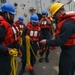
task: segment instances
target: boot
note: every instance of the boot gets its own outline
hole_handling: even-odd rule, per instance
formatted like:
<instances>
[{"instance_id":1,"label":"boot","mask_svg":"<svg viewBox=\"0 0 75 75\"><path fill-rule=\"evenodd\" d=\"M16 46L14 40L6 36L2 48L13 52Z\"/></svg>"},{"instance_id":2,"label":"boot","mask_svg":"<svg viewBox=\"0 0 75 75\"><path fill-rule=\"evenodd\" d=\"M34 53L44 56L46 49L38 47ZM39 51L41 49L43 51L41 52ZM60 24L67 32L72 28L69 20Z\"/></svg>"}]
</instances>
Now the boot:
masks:
<instances>
[{"instance_id":1,"label":"boot","mask_svg":"<svg viewBox=\"0 0 75 75\"><path fill-rule=\"evenodd\" d=\"M43 58L40 58L39 61L40 63L43 62Z\"/></svg>"},{"instance_id":2,"label":"boot","mask_svg":"<svg viewBox=\"0 0 75 75\"><path fill-rule=\"evenodd\" d=\"M49 61L48 57L45 57L45 60L48 64L49 62Z\"/></svg>"},{"instance_id":3,"label":"boot","mask_svg":"<svg viewBox=\"0 0 75 75\"><path fill-rule=\"evenodd\" d=\"M25 70L25 68L21 68L20 73L19 71L19 75L23 75L23 74Z\"/></svg>"},{"instance_id":4,"label":"boot","mask_svg":"<svg viewBox=\"0 0 75 75\"><path fill-rule=\"evenodd\" d=\"M31 70L30 73L30 75L35 75L34 70Z\"/></svg>"},{"instance_id":5,"label":"boot","mask_svg":"<svg viewBox=\"0 0 75 75\"><path fill-rule=\"evenodd\" d=\"M19 70L19 75L23 75L23 74L25 70L25 61L22 61L22 67L20 71Z\"/></svg>"}]
</instances>

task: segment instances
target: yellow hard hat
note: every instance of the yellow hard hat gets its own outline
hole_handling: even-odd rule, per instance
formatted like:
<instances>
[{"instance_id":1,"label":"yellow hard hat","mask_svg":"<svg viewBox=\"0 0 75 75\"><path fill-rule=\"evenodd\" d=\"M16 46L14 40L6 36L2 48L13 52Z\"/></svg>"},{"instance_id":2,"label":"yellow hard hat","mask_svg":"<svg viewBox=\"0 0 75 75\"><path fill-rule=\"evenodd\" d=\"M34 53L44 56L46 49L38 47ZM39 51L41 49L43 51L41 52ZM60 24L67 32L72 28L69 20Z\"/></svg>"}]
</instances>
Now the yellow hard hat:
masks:
<instances>
[{"instance_id":1,"label":"yellow hard hat","mask_svg":"<svg viewBox=\"0 0 75 75\"><path fill-rule=\"evenodd\" d=\"M49 10L52 15L53 17L54 15L61 7L65 5L65 4L58 3L54 3L50 6Z\"/></svg>"}]
</instances>

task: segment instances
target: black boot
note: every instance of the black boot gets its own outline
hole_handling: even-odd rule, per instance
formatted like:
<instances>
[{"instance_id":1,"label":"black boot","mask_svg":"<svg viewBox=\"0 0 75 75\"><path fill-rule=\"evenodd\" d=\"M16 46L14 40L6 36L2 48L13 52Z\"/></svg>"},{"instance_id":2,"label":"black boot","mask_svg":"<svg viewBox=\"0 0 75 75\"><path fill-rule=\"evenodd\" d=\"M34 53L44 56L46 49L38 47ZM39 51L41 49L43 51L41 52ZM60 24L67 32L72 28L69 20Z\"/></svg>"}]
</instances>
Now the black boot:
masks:
<instances>
[{"instance_id":1,"label":"black boot","mask_svg":"<svg viewBox=\"0 0 75 75\"><path fill-rule=\"evenodd\" d=\"M49 61L48 57L45 57L45 60L48 64L49 62Z\"/></svg>"},{"instance_id":2,"label":"black boot","mask_svg":"<svg viewBox=\"0 0 75 75\"><path fill-rule=\"evenodd\" d=\"M23 75L23 74L25 71L25 61L22 61L22 67L20 71L19 70L19 75Z\"/></svg>"},{"instance_id":3,"label":"black boot","mask_svg":"<svg viewBox=\"0 0 75 75\"><path fill-rule=\"evenodd\" d=\"M40 63L43 62L43 58L40 58L39 61Z\"/></svg>"},{"instance_id":4,"label":"black boot","mask_svg":"<svg viewBox=\"0 0 75 75\"><path fill-rule=\"evenodd\" d=\"M30 75L35 75L34 70L31 70L30 73Z\"/></svg>"},{"instance_id":5,"label":"black boot","mask_svg":"<svg viewBox=\"0 0 75 75\"><path fill-rule=\"evenodd\" d=\"M23 74L25 70L25 68L21 68L20 73L19 71L19 75L23 75Z\"/></svg>"}]
</instances>

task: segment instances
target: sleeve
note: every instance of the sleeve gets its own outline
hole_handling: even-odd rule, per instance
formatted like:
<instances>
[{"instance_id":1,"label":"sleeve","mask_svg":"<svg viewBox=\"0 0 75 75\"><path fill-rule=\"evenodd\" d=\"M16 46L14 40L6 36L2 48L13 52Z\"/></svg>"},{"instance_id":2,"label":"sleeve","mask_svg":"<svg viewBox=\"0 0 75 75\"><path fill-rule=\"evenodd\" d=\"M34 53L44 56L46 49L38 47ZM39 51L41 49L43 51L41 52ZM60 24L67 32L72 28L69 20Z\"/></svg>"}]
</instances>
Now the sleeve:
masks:
<instances>
[{"instance_id":1,"label":"sleeve","mask_svg":"<svg viewBox=\"0 0 75 75\"><path fill-rule=\"evenodd\" d=\"M23 46L27 45L26 44L26 42L25 38L28 28L26 26L23 31L22 37L23 41Z\"/></svg>"},{"instance_id":2,"label":"sleeve","mask_svg":"<svg viewBox=\"0 0 75 75\"><path fill-rule=\"evenodd\" d=\"M57 36L56 40L48 40L46 41L47 45L52 46L60 46L64 45L64 44L70 37L73 32L74 26L73 28L74 23L72 21L68 21L64 23L62 27L61 33Z\"/></svg>"},{"instance_id":3,"label":"sleeve","mask_svg":"<svg viewBox=\"0 0 75 75\"><path fill-rule=\"evenodd\" d=\"M6 28L5 30L4 26L0 26L0 53L7 53L8 47L3 45L2 42L6 35Z\"/></svg>"},{"instance_id":4,"label":"sleeve","mask_svg":"<svg viewBox=\"0 0 75 75\"><path fill-rule=\"evenodd\" d=\"M43 36L41 30L40 33L39 41L43 39ZM39 43L38 49L42 49L41 50L43 49L43 44Z\"/></svg>"}]
</instances>

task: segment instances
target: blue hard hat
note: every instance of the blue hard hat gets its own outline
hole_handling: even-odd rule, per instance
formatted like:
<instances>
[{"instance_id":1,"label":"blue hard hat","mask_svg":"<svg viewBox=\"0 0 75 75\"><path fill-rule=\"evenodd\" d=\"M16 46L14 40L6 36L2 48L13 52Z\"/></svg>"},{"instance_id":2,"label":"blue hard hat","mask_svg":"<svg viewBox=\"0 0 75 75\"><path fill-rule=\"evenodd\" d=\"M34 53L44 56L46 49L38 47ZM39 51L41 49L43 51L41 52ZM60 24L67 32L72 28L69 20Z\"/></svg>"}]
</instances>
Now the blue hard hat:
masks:
<instances>
[{"instance_id":1,"label":"blue hard hat","mask_svg":"<svg viewBox=\"0 0 75 75\"><path fill-rule=\"evenodd\" d=\"M48 11L47 10L43 10L42 13L43 14L44 14L48 15Z\"/></svg>"},{"instance_id":2,"label":"blue hard hat","mask_svg":"<svg viewBox=\"0 0 75 75\"><path fill-rule=\"evenodd\" d=\"M24 20L24 19L21 15L18 19L19 21L23 22Z\"/></svg>"},{"instance_id":3,"label":"blue hard hat","mask_svg":"<svg viewBox=\"0 0 75 75\"><path fill-rule=\"evenodd\" d=\"M11 3L7 2L5 3L1 6L1 10L5 12L8 12L12 14L16 14L14 5Z\"/></svg>"},{"instance_id":4,"label":"blue hard hat","mask_svg":"<svg viewBox=\"0 0 75 75\"><path fill-rule=\"evenodd\" d=\"M30 19L32 22L39 22L39 19L37 15L35 14L33 14Z\"/></svg>"}]
</instances>

